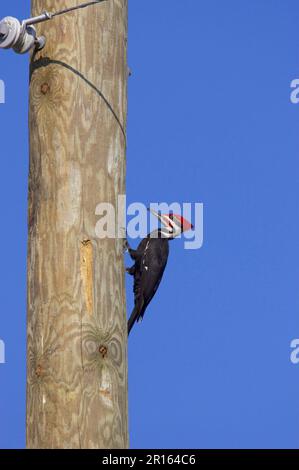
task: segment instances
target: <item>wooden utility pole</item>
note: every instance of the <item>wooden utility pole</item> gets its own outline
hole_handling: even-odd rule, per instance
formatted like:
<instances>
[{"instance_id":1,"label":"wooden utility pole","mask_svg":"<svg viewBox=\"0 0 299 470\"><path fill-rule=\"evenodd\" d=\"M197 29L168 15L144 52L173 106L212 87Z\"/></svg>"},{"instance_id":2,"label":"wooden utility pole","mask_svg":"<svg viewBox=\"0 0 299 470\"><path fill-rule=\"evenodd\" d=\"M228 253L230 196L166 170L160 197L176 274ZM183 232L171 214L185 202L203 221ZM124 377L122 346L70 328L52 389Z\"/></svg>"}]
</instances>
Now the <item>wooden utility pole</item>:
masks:
<instances>
[{"instance_id":1,"label":"wooden utility pole","mask_svg":"<svg viewBox=\"0 0 299 470\"><path fill-rule=\"evenodd\" d=\"M125 171L127 91L127 0L108 0L102 3L58 17L37 26L38 32L47 38L46 48L32 57L30 75L30 157L29 198L27 368L27 448L126 448L128 444L127 383L127 334L122 240L97 238L95 232L97 217L94 211L100 202L112 203L117 208L117 195L125 193ZM32 0L32 16L46 11L52 12L79 4L83 0Z\"/></svg>"}]
</instances>

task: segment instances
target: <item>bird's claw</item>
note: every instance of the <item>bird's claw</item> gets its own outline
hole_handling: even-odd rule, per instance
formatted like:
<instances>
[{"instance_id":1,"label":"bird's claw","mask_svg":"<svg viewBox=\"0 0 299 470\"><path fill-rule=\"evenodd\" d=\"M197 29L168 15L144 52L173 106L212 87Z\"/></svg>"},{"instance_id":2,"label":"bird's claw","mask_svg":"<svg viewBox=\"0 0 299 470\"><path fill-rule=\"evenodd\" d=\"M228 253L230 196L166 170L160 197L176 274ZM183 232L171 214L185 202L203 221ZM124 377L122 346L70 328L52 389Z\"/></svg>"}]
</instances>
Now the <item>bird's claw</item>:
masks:
<instances>
[{"instance_id":1,"label":"bird's claw","mask_svg":"<svg viewBox=\"0 0 299 470\"><path fill-rule=\"evenodd\" d=\"M128 252L130 247L129 248L129 244L126 238L125 238L123 242L123 251L124 253Z\"/></svg>"},{"instance_id":2,"label":"bird's claw","mask_svg":"<svg viewBox=\"0 0 299 470\"><path fill-rule=\"evenodd\" d=\"M125 268L126 272L131 275L134 276L135 272L135 264L131 267L129 267Z\"/></svg>"}]
</instances>

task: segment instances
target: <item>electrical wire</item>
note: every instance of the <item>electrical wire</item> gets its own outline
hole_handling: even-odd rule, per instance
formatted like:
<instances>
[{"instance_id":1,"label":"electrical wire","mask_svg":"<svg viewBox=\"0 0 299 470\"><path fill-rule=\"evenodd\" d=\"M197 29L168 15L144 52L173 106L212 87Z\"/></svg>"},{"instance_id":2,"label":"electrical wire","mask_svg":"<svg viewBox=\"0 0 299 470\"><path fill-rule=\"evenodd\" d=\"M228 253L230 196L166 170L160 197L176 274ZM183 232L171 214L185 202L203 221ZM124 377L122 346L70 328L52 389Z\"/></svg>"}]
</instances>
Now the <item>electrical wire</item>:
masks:
<instances>
[{"instance_id":1,"label":"electrical wire","mask_svg":"<svg viewBox=\"0 0 299 470\"><path fill-rule=\"evenodd\" d=\"M94 1L89 1L78 5L60 10L56 12L50 12L44 11L41 15L31 18L27 19L22 22L23 25L27 26L32 25L51 20L52 18L77 10L85 8L89 6L98 4L102 3L108 0L92 0Z\"/></svg>"},{"instance_id":2,"label":"electrical wire","mask_svg":"<svg viewBox=\"0 0 299 470\"><path fill-rule=\"evenodd\" d=\"M80 4L79 5L67 8L64 9L53 13L51 13L50 12L51 18L65 14L69 12L74 11L78 9L82 9L95 4L101 3L108 0L93 0L95 1L91 1Z\"/></svg>"}]
</instances>

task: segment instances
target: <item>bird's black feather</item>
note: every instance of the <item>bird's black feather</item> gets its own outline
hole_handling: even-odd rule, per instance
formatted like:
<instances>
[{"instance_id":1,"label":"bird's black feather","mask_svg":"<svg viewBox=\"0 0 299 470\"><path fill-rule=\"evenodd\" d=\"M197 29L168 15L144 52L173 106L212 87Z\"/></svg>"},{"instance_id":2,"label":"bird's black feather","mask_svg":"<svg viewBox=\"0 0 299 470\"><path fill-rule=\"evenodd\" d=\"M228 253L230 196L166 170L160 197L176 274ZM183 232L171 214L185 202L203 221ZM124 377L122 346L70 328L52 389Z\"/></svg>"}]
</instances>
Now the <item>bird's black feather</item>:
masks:
<instances>
[{"instance_id":1,"label":"bird's black feather","mask_svg":"<svg viewBox=\"0 0 299 470\"><path fill-rule=\"evenodd\" d=\"M135 322L142 319L146 309L156 292L160 284L167 263L169 252L169 246L168 239L160 235L162 231L158 231L158 235L155 239L150 235L143 239L136 250L129 249L130 256L135 260L135 264L130 268L127 271L134 276L134 288L133 286L135 304L133 311L128 322L128 333L130 332Z\"/></svg>"}]
</instances>

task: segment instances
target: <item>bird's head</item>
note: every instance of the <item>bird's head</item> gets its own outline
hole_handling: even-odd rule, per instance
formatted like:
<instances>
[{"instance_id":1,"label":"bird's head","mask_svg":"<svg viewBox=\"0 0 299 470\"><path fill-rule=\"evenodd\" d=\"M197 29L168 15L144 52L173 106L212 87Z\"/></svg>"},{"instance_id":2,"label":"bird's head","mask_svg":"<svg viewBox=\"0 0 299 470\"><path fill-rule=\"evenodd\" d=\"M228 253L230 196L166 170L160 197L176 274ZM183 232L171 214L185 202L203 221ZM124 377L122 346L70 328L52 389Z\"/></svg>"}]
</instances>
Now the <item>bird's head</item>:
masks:
<instances>
[{"instance_id":1,"label":"bird's head","mask_svg":"<svg viewBox=\"0 0 299 470\"><path fill-rule=\"evenodd\" d=\"M171 213L167 214L160 214L153 210L154 209L149 209L152 214L158 218L165 228L163 230L164 234L168 236L168 238L173 238L177 237L182 234L182 233L194 228L190 222L180 215Z\"/></svg>"}]
</instances>

